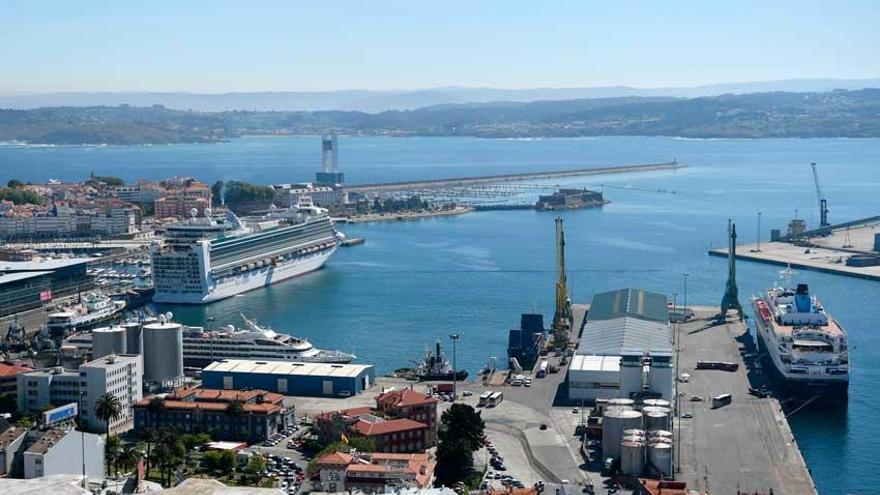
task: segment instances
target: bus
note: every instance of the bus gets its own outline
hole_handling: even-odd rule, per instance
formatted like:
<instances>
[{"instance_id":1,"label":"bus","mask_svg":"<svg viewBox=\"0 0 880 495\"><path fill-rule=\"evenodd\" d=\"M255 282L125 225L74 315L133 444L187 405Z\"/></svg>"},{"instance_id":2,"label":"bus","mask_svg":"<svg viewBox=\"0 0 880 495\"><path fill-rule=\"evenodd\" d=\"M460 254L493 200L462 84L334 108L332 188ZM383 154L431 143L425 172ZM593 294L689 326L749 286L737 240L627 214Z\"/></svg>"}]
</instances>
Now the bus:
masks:
<instances>
[{"instance_id":1,"label":"bus","mask_svg":"<svg viewBox=\"0 0 880 495\"><path fill-rule=\"evenodd\" d=\"M713 409L722 407L731 403L732 401L732 396L729 394L723 394L718 396L712 397L712 407Z\"/></svg>"},{"instance_id":2,"label":"bus","mask_svg":"<svg viewBox=\"0 0 880 495\"><path fill-rule=\"evenodd\" d=\"M487 392L482 393L479 399L478 406L484 407L488 405L492 392L487 391Z\"/></svg>"},{"instance_id":3,"label":"bus","mask_svg":"<svg viewBox=\"0 0 880 495\"><path fill-rule=\"evenodd\" d=\"M489 407L495 407L501 403L503 399L503 393L501 392L495 392L493 393L492 393L489 399Z\"/></svg>"}]
</instances>

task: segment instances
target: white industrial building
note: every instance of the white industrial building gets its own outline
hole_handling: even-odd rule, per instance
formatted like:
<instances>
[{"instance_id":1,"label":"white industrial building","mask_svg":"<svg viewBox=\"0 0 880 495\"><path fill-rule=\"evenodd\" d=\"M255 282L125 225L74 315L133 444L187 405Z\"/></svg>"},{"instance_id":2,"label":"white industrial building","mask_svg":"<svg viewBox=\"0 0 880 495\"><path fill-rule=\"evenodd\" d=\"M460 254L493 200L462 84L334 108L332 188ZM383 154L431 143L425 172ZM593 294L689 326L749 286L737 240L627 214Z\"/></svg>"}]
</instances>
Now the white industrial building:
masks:
<instances>
[{"instance_id":1,"label":"white industrial building","mask_svg":"<svg viewBox=\"0 0 880 495\"><path fill-rule=\"evenodd\" d=\"M636 289L624 289L595 295L593 300L576 354L572 358L568 373L568 395L572 402L593 402L597 399L650 397L668 399L672 397L674 373L673 362L672 332L668 320L668 310L665 296Z\"/></svg>"},{"instance_id":2,"label":"white industrial building","mask_svg":"<svg viewBox=\"0 0 880 495\"><path fill-rule=\"evenodd\" d=\"M18 374L18 408L23 411L38 411L50 405L60 405L72 402L79 403L83 425L89 430L102 432L106 430L106 424L95 415L95 404L102 395L109 393L118 398L121 406L121 413L119 418L110 424L111 432L118 433L132 428L132 404L143 398L143 370L142 357L138 355L109 355L81 365L78 371L72 371L57 367Z\"/></svg>"}]
</instances>

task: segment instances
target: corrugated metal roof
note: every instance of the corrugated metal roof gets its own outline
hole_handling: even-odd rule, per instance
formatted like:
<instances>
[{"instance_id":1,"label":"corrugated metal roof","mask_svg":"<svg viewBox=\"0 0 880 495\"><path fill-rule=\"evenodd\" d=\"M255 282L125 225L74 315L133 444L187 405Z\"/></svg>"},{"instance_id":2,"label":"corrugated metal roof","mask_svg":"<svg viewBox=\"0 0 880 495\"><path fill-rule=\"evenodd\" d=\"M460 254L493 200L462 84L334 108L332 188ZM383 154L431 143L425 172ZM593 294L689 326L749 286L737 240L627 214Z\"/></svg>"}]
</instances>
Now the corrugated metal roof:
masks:
<instances>
[{"instance_id":1,"label":"corrugated metal roof","mask_svg":"<svg viewBox=\"0 0 880 495\"><path fill-rule=\"evenodd\" d=\"M228 372L241 373L310 376L355 377L372 367L372 365L354 364L302 363L298 362L241 360L224 360L211 363L202 371Z\"/></svg>"},{"instance_id":2,"label":"corrugated metal roof","mask_svg":"<svg viewBox=\"0 0 880 495\"><path fill-rule=\"evenodd\" d=\"M19 272L42 271L51 271L70 266L85 264L98 259L99 258L61 258L57 259L47 259L36 261L0 261L0 272Z\"/></svg>"},{"instance_id":3,"label":"corrugated metal roof","mask_svg":"<svg viewBox=\"0 0 880 495\"><path fill-rule=\"evenodd\" d=\"M569 371L592 371L619 372L621 358L618 356L613 356L575 355L571 360Z\"/></svg>"},{"instance_id":4,"label":"corrugated metal roof","mask_svg":"<svg viewBox=\"0 0 880 495\"><path fill-rule=\"evenodd\" d=\"M669 322L667 299L664 295L633 288L627 288L594 295L587 317L587 322L626 317L630 317L659 322Z\"/></svg>"},{"instance_id":5,"label":"corrugated metal roof","mask_svg":"<svg viewBox=\"0 0 880 495\"><path fill-rule=\"evenodd\" d=\"M586 355L600 355L617 356L625 351L648 352L662 351L667 352L672 352L671 337L671 331L668 324L629 317L608 320L592 321L588 322L584 328L577 354Z\"/></svg>"}]
</instances>

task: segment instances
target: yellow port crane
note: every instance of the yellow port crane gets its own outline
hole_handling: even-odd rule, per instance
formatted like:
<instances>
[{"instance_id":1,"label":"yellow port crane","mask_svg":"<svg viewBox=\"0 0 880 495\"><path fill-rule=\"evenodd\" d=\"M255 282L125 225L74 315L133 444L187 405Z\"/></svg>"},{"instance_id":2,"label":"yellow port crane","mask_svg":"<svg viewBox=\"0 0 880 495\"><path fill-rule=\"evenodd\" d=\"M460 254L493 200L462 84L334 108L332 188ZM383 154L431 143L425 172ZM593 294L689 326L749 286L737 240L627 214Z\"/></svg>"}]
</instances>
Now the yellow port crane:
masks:
<instances>
[{"instance_id":1,"label":"yellow port crane","mask_svg":"<svg viewBox=\"0 0 880 495\"><path fill-rule=\"evenodd\" d=\"M557 270L556 295L556 306L552 326L555 349L565 349L568 344L568 334L572 324L572 317L571 304L568 292L565 265L565 239L563 227L563 220L560 216L555 219L556 233L556 248Z\"/></svg>"}]
</instances>

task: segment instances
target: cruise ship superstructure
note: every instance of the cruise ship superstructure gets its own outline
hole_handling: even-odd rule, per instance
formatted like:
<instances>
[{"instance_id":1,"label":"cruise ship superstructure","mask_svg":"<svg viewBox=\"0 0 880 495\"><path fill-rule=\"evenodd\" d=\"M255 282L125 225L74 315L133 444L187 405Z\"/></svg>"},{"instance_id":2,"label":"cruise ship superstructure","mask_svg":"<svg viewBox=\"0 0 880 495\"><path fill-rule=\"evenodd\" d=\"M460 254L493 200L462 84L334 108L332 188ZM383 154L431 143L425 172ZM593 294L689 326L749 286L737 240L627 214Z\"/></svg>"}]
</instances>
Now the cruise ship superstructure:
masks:
<instances>
[{"instance_id":1,"label":"cruise ship superstructure","mask_svg":"<svg viewBox=\"0 0 880 495\"><path fill-rule=\"evenodd\" d=\"M763 294L752 299L760 350L769 358L774 375L789 393L810 400L830 401L843 399L847 396L850 371L846 330L827 313L817 297L810 294L807 284L798 284L795 289L776 287L769 289Z\"/></svg>"},{"instance_id":2,"label":"cruise ship superstructure","mask_svg":"<svg viewBox=\"0 0 880 495\"><path fill-rule=\"evenodd\" d=\"M341 351L317 349L312 343L305 339L278 332L267 327L263 327L241 314L244 324L244 328L237 328L231 325L208 331L201 327L183 327L183 356L185 365L189 367L202 367L220 359L243 359L277 361L345 364L354 360L356 356Z\"/></svg>"},{"instance_id":3,"label":"cruise ship superstructure","mask_svg":"<svg viewBox=\"0 0 880 495\"><path fill-rule=\"evenodd\" d=\"M215 301L303 274L320 268L335 251L343 235L336 232L326 211L313 205L306 199L299 204L283 211L274 208L266 214L240 219L230 212L223 218L214 218L208 210L204 217L193 217L166 226L164 242L154 244L151 249L152 266L155 289L154 301L161 303L203 304Z\"/></svg>"}]
</instances>

